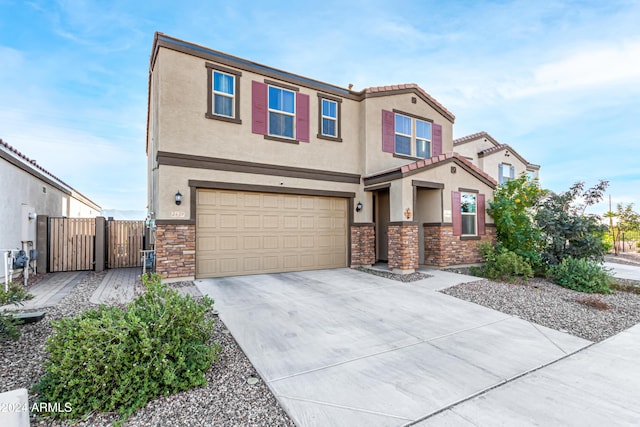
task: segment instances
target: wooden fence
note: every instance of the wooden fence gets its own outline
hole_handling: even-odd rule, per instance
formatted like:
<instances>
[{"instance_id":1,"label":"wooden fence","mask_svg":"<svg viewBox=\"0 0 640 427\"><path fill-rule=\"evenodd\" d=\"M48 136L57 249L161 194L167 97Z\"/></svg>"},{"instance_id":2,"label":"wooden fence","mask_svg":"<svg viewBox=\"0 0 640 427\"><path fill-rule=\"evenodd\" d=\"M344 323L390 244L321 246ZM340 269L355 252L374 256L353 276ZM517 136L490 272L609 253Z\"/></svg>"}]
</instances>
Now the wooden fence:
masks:
<instances>
[{"instance_id":1,"label":"wooden fence","mask_svg":"<svg viewBox=\"0 0 640 427\"><path fill-rule=\"evenodd\" d=\"M50 218L49 229L49 271L54 272L86 270L94 270L95 237L96 233L95 219L91 218Z\"/></svg>"},{"instance_id":2,"label":"wooden fence","mask_svg":"<svg viewBox=\"0 0 640 427\"><path fill-rule=\"evenodd\" d=\"M141 251L143 248L145 225L144 221L106 221L102 218L49 218L42 226L42 232L47 244L47 250L42 251L48 261L48 272L55 272L89 270L102 271L105 266L109 268L142 267Z\"/></svg>"},{"instance_id":3,"label":"wooden fence","mask_svg":"<svg viewBox=\"0 0 640 427\"><path fill-rule=\"evenodd\" d=\"M108 235L107 236L107 255L108 253L107 268L142 267L141 251L143 248L143 241L145 229L145 225L144 221L133 221L118 220L107 222Z\"/></svg>"}]
</instances>

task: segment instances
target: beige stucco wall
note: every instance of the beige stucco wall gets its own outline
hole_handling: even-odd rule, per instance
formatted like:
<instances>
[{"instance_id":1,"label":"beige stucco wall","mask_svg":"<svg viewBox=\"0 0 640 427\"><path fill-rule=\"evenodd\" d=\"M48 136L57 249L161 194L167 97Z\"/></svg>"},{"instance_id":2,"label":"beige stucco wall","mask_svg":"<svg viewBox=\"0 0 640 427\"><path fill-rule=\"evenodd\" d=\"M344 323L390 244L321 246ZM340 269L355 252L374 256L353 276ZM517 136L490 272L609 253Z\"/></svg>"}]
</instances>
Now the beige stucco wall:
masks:
<instances>
[{"instance_id":1,"label":"beige stucco wall","mask_svg":"<svg viewBox=\"0 0 640 427\"><path fill-rule=\"evenodd\" d=\"M457 152L463 156L468 158L476 166L480 167L481 159L478 158L478 152L495 146L492 142L485 138L481 138L466 142L462 144L454 146L453 151Z\"/></svg>"},{"instance_id":2,"label":"beige stucco wall","mask_svg":"<svg viewBox=\"0 0 640 427\"><path fill-rule=\"evenodd\" d=\"M190 205L191 207L189 180L197 180L288 188L319 190L327 191L352 192L356 194L354 202L363 201L363 211L354 214L354 222L369 222L372 215L372 204L370 200L370 194L365 194L362 186L356 184L321 181L306 179L254 174L237 172L196 169L181 167L161 165L159 179L159 194L158 198L159 208L155 215L155 219L162 219L185 220L191 217ZM183 196L181 205L175 205L175 194L179 190Z\"/></svg>"},{"instance_id":3,"label":"beige stucco wall","mask_svg":"<svg viewBox=\"0 0 640 427\"><path fill-rule=\"evenodd\" d=\"M295 144L265 139L263 135L252 133L251 117L252 107L252 80L264 82L265 77L248 71L241 71L240 81L240 117L242 124L230 123L204 117L207 110L207 70L204 59L180 53L161 47L154 70L159 75L157 91L161 108L158 114L157 150L195 155L280 165L294 165L302 168L319 169L349 173L361 173L358 118L360 105L357 101L344 99L341 106L342 142L337 142L318 139L318 91L299 86L299 92L310 96L310 142ZM227 65L219 64L226 68L233 68ZM291 86L291 81L282 83Z\"/></svg>"},{"instance_id":4,"label":"beige stucco wall","mask_svg":"<svg viewBox=\"0 0 640 427\"><path fill-rule=\"evenodd\" d=\"M382 109L391 111L394 109L429 119L442 126L442 153L453 152L452 123L430 106L414 93L375 97L369 97L363 100L365 126L366 156L366 174L370 174L413 162L413 161L394 157L392 153L382 152ZM411 102L414 97L418 99L416 105Z\"/></svg>"},{"instance_id":5,"label":"beige stucco wall","mask_svg":"<svg viewBox=\"0 0 640 427\"><path fill-rule=\"evenodd\" d=\"M499 182L499 165L502 163L514 166L515 171L514 176L516 179L522 173L527 171L527 164L522 162L520 159L512 154L507 155L508 151L506 150L501 150L499 151L485 156L480 159L481 168L488 174L498 182Z\"/></svg>"}]
</instances>

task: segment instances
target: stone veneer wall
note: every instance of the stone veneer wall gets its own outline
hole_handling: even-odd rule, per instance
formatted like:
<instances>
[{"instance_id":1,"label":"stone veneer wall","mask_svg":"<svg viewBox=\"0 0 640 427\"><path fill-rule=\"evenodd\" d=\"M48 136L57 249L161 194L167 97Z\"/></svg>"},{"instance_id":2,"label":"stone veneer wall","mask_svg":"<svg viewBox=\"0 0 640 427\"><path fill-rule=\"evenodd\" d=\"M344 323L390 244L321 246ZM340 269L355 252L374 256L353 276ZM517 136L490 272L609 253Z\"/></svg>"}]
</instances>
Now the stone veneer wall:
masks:
<instances>
[{"instance_id":1,"label":"stone veneer wall","mask_svg":"<svg viewBox=\"0 0 640 427\"><path fill-rule=\"evenodd\" d=\"M156 272L160 274L165 279L184 277L195 277L196 258L195 253L196 247L195 228L195 224L158 224L156 228Z\"/></svg>"},{"instance_id":2,"label":"stone veneer wall","mask_svg":"<svg viewBox=\"0 0 640 427\"><path fill-rule=\"evenodd\" d=\"M482 259L477 248L478 244L485 241L496 244L496 230L494 226L487 224L486 229L486 234L471 239L453 235L453 225L439 225L424 224L425 265L444 267L455 265L481 263Z\"/></svg>"},{"instance_id":3,"label":"stone veneer wall","mask_svg":"<svg viewBox=\"0 0 640 427\"><path fill-rule=\"evenodd\" d=\"M351 266L369 266L375 264L376 259L375 248L375 224L353 224L351 227Z\"/></svg>"},{"instance_id":4,"label":"stone veneer wall","mask_svg":"<svg viewBox=\"0 0 640 427\"><path fill-rule=\"evenodd\" d=\"M418 223L390 223L388 227L388 265L390 269L409 270L416 270L419 266L419 242Z\"/></svg>"}]
</instances>

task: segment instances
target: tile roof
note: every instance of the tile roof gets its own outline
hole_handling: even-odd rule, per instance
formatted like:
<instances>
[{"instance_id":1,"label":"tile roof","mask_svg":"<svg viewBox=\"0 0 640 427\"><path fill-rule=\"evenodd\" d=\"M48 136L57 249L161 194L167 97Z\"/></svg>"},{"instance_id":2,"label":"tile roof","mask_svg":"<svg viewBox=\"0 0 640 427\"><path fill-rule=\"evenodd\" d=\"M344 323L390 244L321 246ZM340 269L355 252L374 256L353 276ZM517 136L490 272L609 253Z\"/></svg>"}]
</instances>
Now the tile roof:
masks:
<instances>
[{"instance_id":1,"label":"tile roof","mask_svg":"<svg viewBox=\"0 0 640 427\"><path fill-rule=\"evenodd\" d=\"M35 159L31 159L11 145L1 139L0 140L0 147L4 147L8 151L12 153L12 154L28 164L29 167L36 169L54 179L70 189L74 189L66 183L61 179L47 170L37 163Z\"/></svg>"},{"instance_id":2,"label":"tile roof","mask_svg":"<svg viewBox=\"0 0 640 427\"><path fill-rule=\"evenodd\" d=\"M446 116L453 122L456 116L418 85L414 83L410 83L408 84L404 84L381 86L365 88L361 93L369 94L409 90L414 91L426 98L426 101Z\"/></svg>"},{"instance_id":3,"label":"tile roof","mask_svg":"<svg viewBox=\"0 0 640 427\"><path fill-rule=\"evenodd\" d=\"M539 169L540 167L537 165L530 163L525 159L515 150L511 146L507 144L499 144L499 145L482 150L478 152L478 157L482 157L493 154L499 152L503 150L507 150L517 158L529 168L535 168Z\"/></svg>"},{"instance_id":4,"label":"tile roof","mask_svg":"<svg viewBox=\"0 0 640 427\"><path fill-rule=\"evenodd\" d=\"M419 172L422 169L434 167L442 163L443 164L451 161L455 161L460 164L477 177L482 180L483 180L494 187L497 186L497 181L466 158L458 153L454 152L450 152L426 159L421 159L411 163L398 167L375 173L364 178L371 178L382 175L398 172L403 176Z\"/></svg>"},{"instance_id":5,"label":"tile roof","mask_svg":"<svg viewBox=\"0 0 640 427\"><path fill-rule=\"evenodd\" d=\"M494 138L485 131L481 131L476 133L461 137L453 140L454 146L462 144L482 138L485 138L495 145L501 145Z\"/></svg>"}]
</instances>

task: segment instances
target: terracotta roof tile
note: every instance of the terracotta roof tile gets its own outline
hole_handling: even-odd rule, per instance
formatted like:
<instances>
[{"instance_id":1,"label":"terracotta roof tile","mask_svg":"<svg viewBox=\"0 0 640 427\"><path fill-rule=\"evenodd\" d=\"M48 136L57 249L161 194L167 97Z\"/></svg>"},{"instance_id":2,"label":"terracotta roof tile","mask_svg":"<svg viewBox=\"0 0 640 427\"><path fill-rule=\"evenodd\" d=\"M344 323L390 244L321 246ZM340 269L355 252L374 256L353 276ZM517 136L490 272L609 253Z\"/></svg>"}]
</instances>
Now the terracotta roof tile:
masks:
<instances>
[{"instance_id":1,"label":"terracotta roof tile","mask_svg":"<svg viewBox=\"0 0 640 427\"><path fill-rule=\"evenodd\" d=\"M399 171L404 174L409 172L414 171L442 162L449 160L454 159L462 163L474 173L485 180L493 184L493 186L497 186L497 181L470 161L461 155L455 152L448 152L432 158L418 160L412 163L407 164L394 168L375 173L364 178L369 178L390 173L388 172Z\"/></svg>"},{"instance_id":2,"label":"terracotta roof tile","mask_svg":"<svg viewBox=\"0 0 640 427\"><path fill-rule=\"evenodd\" d=\"M495 145L500 145L500 143L496 140L489 134L485 131L481 131L476 133L465 136L453 140L454 146L459 145L468 142L476 140L481 138L485 138Z\"/></svg>"},{"instance_id":3,"label":"terracotta roof tile","mask_svg":"<svg viewBox=\"0 0 640 427\"><path fill-rule=\"evenodd\" d=\"M61 183L71 189L72 187L56 176L41 166L33 159L31 159L11 145L0 139L0 146L4 147L8 151L12 153L19 158L24 161L28 163L36 169Z\"/></svg>"},{"instance_id":4,"label":"terracotta roof tile","mask_svg":"<svg viewBox=\"0 0 640 427\"><path fill-rule=\"evenodd\" d=\"M398 90L405 90L410 89L415 91L422 95L431 103L453 122L455 119L455 115L451 112L423 89L415 83L411 83L407 84L403 84L387 86L381 86L365 88L363 91L365 93L377 93Z\"/></svg>"}]
</instances>

